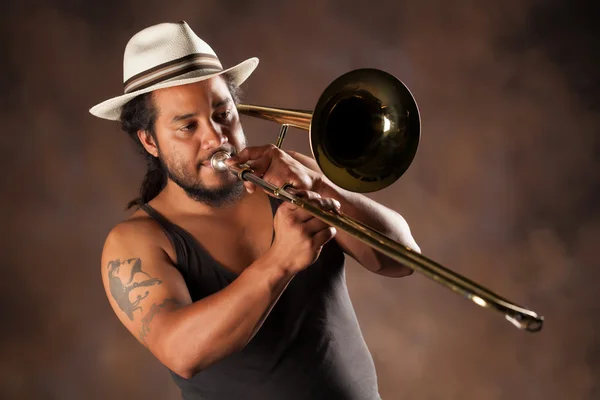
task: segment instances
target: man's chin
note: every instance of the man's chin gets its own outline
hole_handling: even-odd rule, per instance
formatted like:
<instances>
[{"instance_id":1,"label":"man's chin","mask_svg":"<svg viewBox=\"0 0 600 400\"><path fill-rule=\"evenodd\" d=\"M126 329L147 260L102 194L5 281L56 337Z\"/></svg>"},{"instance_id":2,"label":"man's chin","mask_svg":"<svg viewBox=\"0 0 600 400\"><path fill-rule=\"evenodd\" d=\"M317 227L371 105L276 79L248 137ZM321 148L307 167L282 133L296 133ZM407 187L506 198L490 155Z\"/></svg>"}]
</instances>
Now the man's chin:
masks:
<instances>
[{"instance_id":1,"label":"man's chin","mask_svg":"<svg viewBox=\"0 0 600 400\"><path fill-rule=\"evenodd\" d=\"M243 183L239 179L232 175L227 176L229 177L224 177L211 182L206 182L204 188L209 191L216 192L214 193L223 192L227 192L235 189L236 187L241 186L243 187Z\"/></svg>"},{"instance_id":2,"label":"man's chin","mask_svg":"<svg viewBox=\"0 0 600 400\"><path fill-rule=\"evenodd\" d=\"M245 189L242 182L237 179L231 184L213 187L182 187L189 197L194 200L208 205L212 207L221 208L233 206L243 197Z\"/></svg>"}]
</instances>

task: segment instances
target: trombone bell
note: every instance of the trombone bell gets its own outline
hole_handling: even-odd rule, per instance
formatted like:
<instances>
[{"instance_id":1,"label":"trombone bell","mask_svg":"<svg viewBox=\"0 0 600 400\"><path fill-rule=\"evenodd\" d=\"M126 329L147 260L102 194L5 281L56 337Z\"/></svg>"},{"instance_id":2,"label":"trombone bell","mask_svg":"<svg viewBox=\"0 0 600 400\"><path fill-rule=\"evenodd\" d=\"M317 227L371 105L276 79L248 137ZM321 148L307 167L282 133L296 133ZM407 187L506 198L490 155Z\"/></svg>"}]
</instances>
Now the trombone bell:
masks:
<instances>
[{"instance_id":1,"label":"trombone bell","mask_svg":"<svg viewBox=\"0 0 600 400\"><path fill-rule=\"evenodd\" d=\"M383 71L374 69L358 69L340 76L327 87L320 97L313 111L294 110L242 104L238 106L239 113L272 121L309 131L310 143L312 154L324 175L336 185L349 191L363 193L380 190L394 183L408 168L412 162L417 150L420 138L420 120L418 108L413 96L405 85L393 76Z\"/></svg>"}]
</instances>

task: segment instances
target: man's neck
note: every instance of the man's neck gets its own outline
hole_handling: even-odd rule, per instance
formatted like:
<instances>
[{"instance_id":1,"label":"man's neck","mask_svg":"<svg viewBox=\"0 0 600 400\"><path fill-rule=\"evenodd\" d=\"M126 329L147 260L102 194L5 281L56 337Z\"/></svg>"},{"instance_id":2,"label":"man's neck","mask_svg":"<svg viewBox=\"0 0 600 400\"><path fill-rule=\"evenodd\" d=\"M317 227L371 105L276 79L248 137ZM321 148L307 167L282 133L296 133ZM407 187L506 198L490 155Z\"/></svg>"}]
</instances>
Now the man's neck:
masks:
<instances>
[{"instance_id":1,"label":"man's neck","mask_svg":"<svg viewBox=\"0 0 600 400\"><path fill-rule=\"evenodd\" d=\"M232 218L245 212L245 210L256 198L255 194L251 195L244 190L242 196L232 204L222 207L214 207L202 202L192 199L188 195L180 186L169 180L162 192L155 198L154 202L162 208L167 209L176 214L183 214L199 216L222 217Z\"/></svg>"}]
</instances>

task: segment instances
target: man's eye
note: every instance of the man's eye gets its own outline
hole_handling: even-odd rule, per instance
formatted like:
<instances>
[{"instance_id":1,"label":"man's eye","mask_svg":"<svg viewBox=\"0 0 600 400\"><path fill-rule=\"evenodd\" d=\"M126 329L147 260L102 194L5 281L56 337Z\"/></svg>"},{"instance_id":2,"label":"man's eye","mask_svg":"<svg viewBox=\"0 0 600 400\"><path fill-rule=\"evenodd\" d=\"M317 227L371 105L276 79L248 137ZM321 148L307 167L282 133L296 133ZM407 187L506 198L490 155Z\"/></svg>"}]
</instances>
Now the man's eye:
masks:
<instances>
[{"instance_id":1,"label":"man's eye","mask_svg":"<svg viewBox=\"0 0 600 400\"><path fill-rule=\"evenodd\" d=\"M227 110L220 114L220 118L224 120L229 120L232 114L230 110Z\"/></svg>"},{"instance_id":2,"label":"man's eye","mask_svg":"<svg viewBox=\"0 0 600 400\"><path fill-rule=\"evenodd\" d=\"M197 124L195 123L191 123L184 126L179 129L181 131L191 131L195 129Z\"/></svg>"}]
</instances>

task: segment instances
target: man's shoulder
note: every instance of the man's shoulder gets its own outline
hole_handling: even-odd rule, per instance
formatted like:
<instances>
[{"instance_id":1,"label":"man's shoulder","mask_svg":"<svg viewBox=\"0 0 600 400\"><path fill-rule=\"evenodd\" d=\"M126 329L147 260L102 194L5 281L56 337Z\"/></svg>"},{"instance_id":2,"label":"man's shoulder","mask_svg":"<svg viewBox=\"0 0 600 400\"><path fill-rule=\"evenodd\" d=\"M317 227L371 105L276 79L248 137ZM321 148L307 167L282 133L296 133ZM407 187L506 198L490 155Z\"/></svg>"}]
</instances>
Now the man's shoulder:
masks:
<instances>
[{"instance_id":1,"label":"man's shoulder","mask_svg":"<svg viewBox=\"0 0 600 400\"><path fill-rule=\"evenodd\" d=\"M158 246L163 247L168 246L168 240L160 225L143 210L138 209L129 216L116 224L109 231L106 237L104 249L108 249L113 247L130 246L142 247L149 246Z\"/></svg>"}]
</instances>

